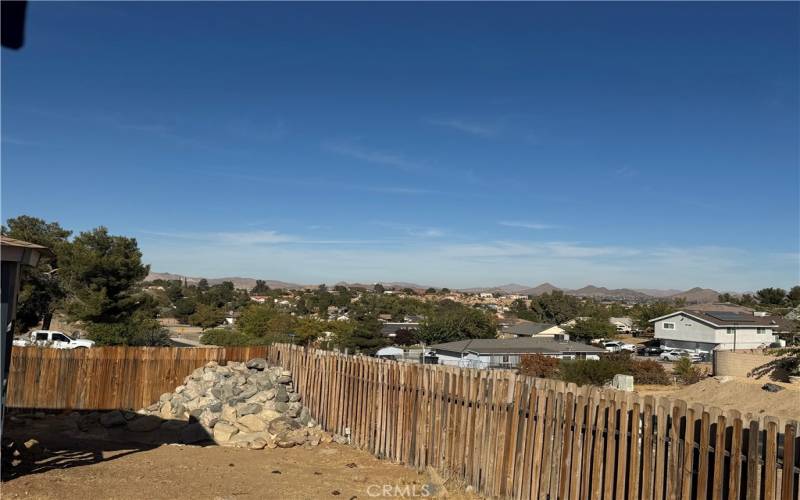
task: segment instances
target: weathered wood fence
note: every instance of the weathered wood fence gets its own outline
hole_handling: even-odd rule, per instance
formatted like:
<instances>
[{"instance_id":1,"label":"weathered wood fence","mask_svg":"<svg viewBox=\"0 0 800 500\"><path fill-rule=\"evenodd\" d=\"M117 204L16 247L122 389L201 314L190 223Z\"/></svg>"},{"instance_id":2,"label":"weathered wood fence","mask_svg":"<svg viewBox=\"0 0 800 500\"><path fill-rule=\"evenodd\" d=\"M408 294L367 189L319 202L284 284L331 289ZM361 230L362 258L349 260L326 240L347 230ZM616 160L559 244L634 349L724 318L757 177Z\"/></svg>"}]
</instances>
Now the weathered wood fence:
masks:
<instances>
[{"instance_id":1,"label":"weathered wood fence","mask_svg":"<svg viewBox=\"0 0 800 500\"><path fill-rule=\"evenodd\" d=\"M220 362L263 357L292 371L298 389L315 418L329 431L350 436L352 443L380 457L418 468L434 467L444 475L472 485L479 492L490 497L572 499L768 499L793 500L798 498L800 439L797 434L797 423L694 405L678 400L648 397L521 376L510 371L465 369L394 362L277 344L268 348L100 348L72 351L32 348L13 349L7 402L11 407L81 409L140 408L156 401L161 393L171 391L194 369L212 360Z\"/></svg>"},{"instance_id":2,"label":"weathered wood fence","mask_svg":"<svg viewBox=\"0 0 800 500\"><path fill-rule=\"evenodd\" d=\"M538 498L563 499L797 499L798 489L798 451L797 422L789 422L781 429L776 418L748 416L665 398L647 397L521 376L510 371L466 369L391 362L286 346L274 346L270 351L270 360L292 370L297 387L312 412L327 430L350 436L352 443L378 456L420 468L432 466L448 477L458 478L487 496L520 499Z\"/></svg>"},{"instance_id":3,"label":"weathered wood fence","mask_svg":"<svg viewBox=\"0 0 800 500\"><path fill-rule=\"evenodd\" d=\"M51 409L137 409L153 404L163 393L173 391L194 369L211 361L243 361L256 357L266 357L268 347L186 348L154 347L107 347L67 350L33 347L15 348L12 352L6 402L9 407Z\"/></svg>"}]
</instances>

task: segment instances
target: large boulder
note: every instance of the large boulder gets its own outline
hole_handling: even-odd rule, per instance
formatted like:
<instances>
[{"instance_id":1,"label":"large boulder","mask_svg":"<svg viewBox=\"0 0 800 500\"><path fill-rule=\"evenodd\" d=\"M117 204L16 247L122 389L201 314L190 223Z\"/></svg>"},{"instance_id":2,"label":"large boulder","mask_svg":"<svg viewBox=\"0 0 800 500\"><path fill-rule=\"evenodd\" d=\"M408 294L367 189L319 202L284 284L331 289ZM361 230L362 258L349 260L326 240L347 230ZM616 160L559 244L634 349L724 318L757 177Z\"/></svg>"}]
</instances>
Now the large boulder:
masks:
<instances>
[{"instance_id":1,"label":"large boulder","mask_svg":"<svg viewBox=\"0 0 800 500\"><path fill-rule=\"evenodd\" d=\"M300 428L301 426L299 423L287 417L281 417L271 421L268 427L268 431L273 435L278 435L287 433Z\"/></svg>"},{"instance_id":2,"label":"large boulder","mask_svg":"<svg viewBox=\"0 0 800 500\"><path fill-rule=\"evenodd\" d=\"M269 424L257 415L253 414L248 414L238 419L237 423L244 426L248 431L253 432L262 432L266 430Z\"/></svg>"},{"instance_id":3,"label":"large boulder","mask_svg":"<svg viewBox=\"0 0 800 500\"><path fill-rule=\"evenodd\" d=\"M218 422L214 427L214 440L220 443L220 442L224 443L230 441L232 437L238 433L239 429L233 425L226 422Z\"/></svg>"},{"instance_id":4,"label":"large boulder","mask_svg":"<svg viewBox=\"0 0 800 500\"><path fill-rule=\"evenodd\" d=\"M246 361L246 367L249 369L253 369L257 370L262 371L267 368L267 361L263 358L254 358Z\"/></svg>"},{"instance_id":5,"label":"large boulder","mask_svg":"<svg viewBox=\"0 0 800 500\"><path fill-rule=\"evenodd\" d=\"M261 412L263 408L260 404L254 403L241 403L236 406L236 411L238 418L246 415L255 414Z\"/></svg>"}]
</instances>

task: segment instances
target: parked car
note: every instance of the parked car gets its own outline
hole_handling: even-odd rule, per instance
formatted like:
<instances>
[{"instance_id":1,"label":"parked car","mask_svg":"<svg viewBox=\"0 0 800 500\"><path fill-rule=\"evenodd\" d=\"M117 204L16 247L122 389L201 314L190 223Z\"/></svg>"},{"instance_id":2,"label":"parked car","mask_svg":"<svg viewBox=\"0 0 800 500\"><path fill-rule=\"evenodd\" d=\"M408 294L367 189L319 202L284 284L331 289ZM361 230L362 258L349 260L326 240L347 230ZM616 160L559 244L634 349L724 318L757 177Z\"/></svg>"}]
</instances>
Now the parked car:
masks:
<instances>
[{"instance_id":1,"label":"parked car","mask_svg":"<svg viewBox=\"0 0 800 500\"><path fill-rule=\"evenodd\" d=\"M95 345L94 341L83 339L74 339L62 332L51 330L37 330L30 333L29 338L22 338L13 340L13 345L18 346L33 346L31 345L61 349L91 348Z\"/></svg>"},{"instance_id":2,"label":"parked car","mask_svg":"<svg viewBox=\"0 0 800 500\"><path fill-rule=\"evenodd\" d=\"M663 352L659 355L659 359L663 361L668 361L673 362L685 357L690 359L694 363L701 361L702 357L698 354L681 349L672 349Z\"/></svg>"},{"instance_id":3,"label":"parked car","mask_svg":"<svg viewBox=\"0 0 800 500\"><path fill-rule=\"evenodd\" d=\"M637 346L637 354L641 356L659 356L663 352L670 349L663 346L660 341L656 340L650 340Z\"/></svg>"},{"instance_id":4,"label":"parked car","mask_svg":"<svg viewBox=\"0 0 800 500\"><path fill-rule=\"evenodd\" d=\"M620 341L609 341L602 344L605 350L611 352L626 351L631 352L635 352L636 346L632 344L625 343Z\"/></svg>"}]
</instances>

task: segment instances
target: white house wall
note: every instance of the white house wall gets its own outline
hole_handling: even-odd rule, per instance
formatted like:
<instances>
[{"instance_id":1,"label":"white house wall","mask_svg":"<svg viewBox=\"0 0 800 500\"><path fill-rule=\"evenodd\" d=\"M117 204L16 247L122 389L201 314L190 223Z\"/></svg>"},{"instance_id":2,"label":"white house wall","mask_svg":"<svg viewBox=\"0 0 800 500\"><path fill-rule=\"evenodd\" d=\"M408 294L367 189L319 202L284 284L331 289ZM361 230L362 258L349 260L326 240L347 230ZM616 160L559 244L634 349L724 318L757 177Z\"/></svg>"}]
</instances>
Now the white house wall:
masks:
<instances>
[{"instance_id":1,"label":"white house wall","mask_svg":"<svg viewBox=\"0 0 800 500\"><path fill-rule=\"evenodd\" d=\"M675 348L709 350L716 348L725 350L734 348L734 334L727 332L727 327L717 328L711 326L683 314L676 315L658 320L654 326L655 338L662 341L663 345ZM756 348L776 341L771 329L767 328L767 333L758 334L755 325L751 327L736 326L735 340L737 349ZM675 329L664 329L664 323L674 323Z\"/></svg>"}]
</instances>

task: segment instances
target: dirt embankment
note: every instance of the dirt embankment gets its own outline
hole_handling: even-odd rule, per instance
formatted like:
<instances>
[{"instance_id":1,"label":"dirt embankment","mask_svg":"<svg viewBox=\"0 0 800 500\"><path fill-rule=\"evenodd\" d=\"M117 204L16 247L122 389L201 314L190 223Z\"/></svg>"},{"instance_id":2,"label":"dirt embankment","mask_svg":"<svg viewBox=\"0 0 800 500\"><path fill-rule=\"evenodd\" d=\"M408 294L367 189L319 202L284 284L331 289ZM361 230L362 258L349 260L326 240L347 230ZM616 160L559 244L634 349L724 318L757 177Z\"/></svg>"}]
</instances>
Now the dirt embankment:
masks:
<instances>
[{"instance_id":1,"label":"dirt embankment","mask_svg":"<svg viewBox=\"0 0 800 500\"><path fill-rule=\"evenodd\" d=\"M743 415L749 413L755 415L772 416L787 420L800 420L800 387L796 384L774 383L784 389L774 393L763 390L762 386L770 381L766 379L758 380L745 378L723 377L711 377L689 386L664 386L646 385L635 387L636 392L644 395L665 396L681 399L690 403L700 403L707 406L715 406L725 410L731 409L740 411Z\"/></svg>"}]
</instances>

